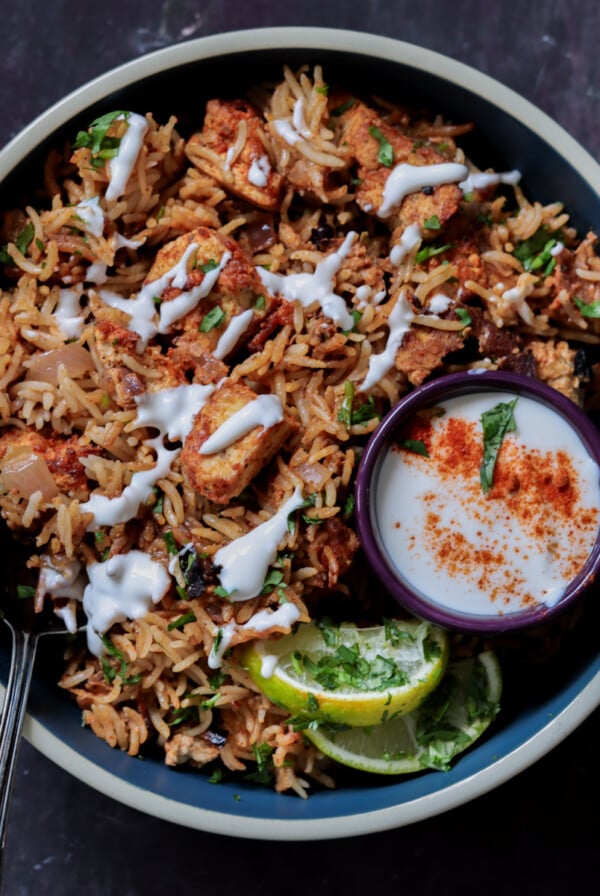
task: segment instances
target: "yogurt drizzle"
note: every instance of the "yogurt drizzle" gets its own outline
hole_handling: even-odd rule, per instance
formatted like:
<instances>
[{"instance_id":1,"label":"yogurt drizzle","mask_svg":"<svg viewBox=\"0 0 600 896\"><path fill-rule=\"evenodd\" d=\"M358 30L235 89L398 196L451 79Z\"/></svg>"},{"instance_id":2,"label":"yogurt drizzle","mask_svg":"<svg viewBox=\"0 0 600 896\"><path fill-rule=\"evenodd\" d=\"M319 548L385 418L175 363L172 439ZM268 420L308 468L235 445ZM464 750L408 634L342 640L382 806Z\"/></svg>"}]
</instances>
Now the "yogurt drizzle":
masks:
<instances>
[{"instance_id":1,"label":"yogurt drizzle","mask_svg":"<svg viewBox=\"0 0 600 896\"><path fill-rule=\"evenodd\" d=\"M244 436L256 427L270 428L281 422L284 418L283 408L280 399L275 394L263 394L249 402L233 414L213 432L200 448L200 454L207 455L217 453L223 450Z\"/></svg>"},{"instance_id":2,"label":"yogurt drizzle","mask_svg":"<svg viewBox=\"0 0 600 896\"><path fill-rule=\"evenodd\" d=\"M231 252L225 251L218 265L206 273L201 283L186 291L185 288L188 278L187 264L198 248L198 243L191 243L177 263L160 277L145 284L135 298L126 299L108 290L100 290L99 295L103 302L111 307L123 311L131 317L130 326L140 337L139 347L143 350L150 339L158 333L167 333L171 325L194 309L202 299L209 294L223 269L231 257ZM165 290L171 287L183 290L176 298L160 304L158 315L159 320L156 324L156 299L161 297Z\"/></svg>"},{"instance_id":3,"label":"yogurt drizzle","mask_svg":"<svg viewBox=\"0 0 600 896\"><path fill-rule=\"evenodd\" d=\"M131 112L126 116L119 116L117 120L127 118L127 129L120 141L117 154L109 163L110 177L105 196L108 201L115 200L123 195L143 144L144 138L148 130L148 124L145 118L136 113Z\"/></svg>"},{"instance_id":4,"label":"yogurt drizzle","mask_svg":"<svg viewBox=\"0 0 600 896\"><path fill-rule=\"evenodd\" d=\"M256 613L245 623L241 625L231 622L219 629L208 658L208 666L212 669L220 668L223 656L227 650L237 632L248 631L259 633L267 631L276 626L290 628L300 617L300 610L291 601L281 605L275 610L265 609Z\"/></svg>"},{"instance_id":5,"label":"yogurt drizzle","mask_svg":"<svg viewBox=\"0 0 600 896\"><path fill-rule=\"evenodd\" d=\"M330 254L317 265L313 273L305 272L282 275L258 268L259 275L264 286L274 294L279 294L289 301L297 300L306 308L318 301L324 315L332 320L343 329L352 329L354 321L343 298L333 292L333 281L344 260L349 253L357 237L356 232L350 231L337 251Z\"/></svg>"},{"instance_id":6,"label":"yogurt drizzle","mask_svg":"<svg viewBox=\"0 0 600 896\"><path fill-rule=\"evenodd\" d=\"M247 600L258 595L262 589L269 566L276 560L278 546L286 534L289 514L303 505L302 491L297 487L293 493L271 518L217 551L214 557L215 566L221 567L219 575L222 587L228 592L228 599L235 602Z\"/></svg>"},{"instance_id":7,"label":"yogurt drizzle","mask_svg":"<svg viewBox=\"0 0 600 896\"><path fill-rule=\"evenodd\" d=\"M383 193L383 200L377 212L378 218L387 219L402 202L406 196L429 186L433 187L463 181L468 177L468 168L464 165L450 162L418 166L407 163L401 163L393 168L386 181Z\"/></svg>"},{"instance_id":8,"label":"yogurt drizzle","mask_svg":"<svg viewBox=\"0 0 600 896\"><path fill-rule=\"evenodd\" d=\"M366 392L379 382L382 377L393 367L396 354L403 341L404 337L409 330L411 323L414 318L414 313L406 297L404 290L402 289L388 319L389 333L386 345L383 351L379 354L371 355L367 374L360 386L361 391Z\"/></svg>"}]
</instances>

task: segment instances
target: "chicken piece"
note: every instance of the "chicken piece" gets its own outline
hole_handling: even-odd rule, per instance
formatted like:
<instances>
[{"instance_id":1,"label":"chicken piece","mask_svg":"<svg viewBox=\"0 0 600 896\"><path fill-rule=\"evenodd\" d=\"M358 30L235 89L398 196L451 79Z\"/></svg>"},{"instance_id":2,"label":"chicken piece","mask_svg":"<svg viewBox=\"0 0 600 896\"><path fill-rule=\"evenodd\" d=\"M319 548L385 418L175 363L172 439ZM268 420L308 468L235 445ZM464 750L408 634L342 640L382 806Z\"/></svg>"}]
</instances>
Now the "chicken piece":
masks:
<instances>
[{"instance_id":1,"label":"chicken piece","mask_svg":"<svg viewBox=\"0 0 600 896\"><path fill-rule=\"evenodd\" d=\"M138 334L109 321L105 320L97 323L94 329L94 347L102 368L101 381L108 394L123 409L132 409L136 407L135 399L146 391L155 391L180 385L186 382L186 370L194 365L190 358L163 355L158 348L148 348L141 357L137 351ZM140 364L152 369L154 377L145 379L137 370ZM135 370L127 364L129 358Z\"/></svg>"},{"instance_id":2,"label":"chicken piece","mask_svg":"<svg viewBox=\"0 0 600 896\"><path fill-rule=\"evenodd\" d=\"M413 326L405 335L403 342L396 355L395 362L396 368L406 374L410 383L415 386L420 385L432 372L440 367L445 357L451 352L459 350L463 347L463 336L455 331L449 331L427 327Z\"/></svg>"},{"instance_id":3,"label":"chicken piece","mask_svg":"<svg viewBox=\"0 0 600 896\"><path fill-rule=\"evenodd\" d=\"M243 312L252 309L253 314L245 317L245 325L238 337L222 357L229 355L243 338L249 338L261 319L269 309L272 299L266 293L256 269L236 242L208 228L202 227L179 237L161 248L145 280L146 284L157 280L176 267L192 243L197 247L189 259L185 287L188 291L201 284L206 274L215 264L219 264L225 252L231 255L208 294L202 298L196 307L173 325L182 329L184 333L192 333L196 351L214 352L221 338L234 318ZM168 302L177 297L183 290L170 286L161 293L162 302ZM256 308L259 295L263 299Z\"/></svg>"},{"instance_id":4,"label":"chicken piece","mask_svg":"<svg viewBox=\"0 0 600 896\"><path fill-rule=\"evenodd\" d=\"M172 767L186 763L200 767L216 759L219 755L223 740L215 738L217 742L213 742L212 738L205 735L195 736L182 732L178 732L165 743L165 765Z\"/></svg>"},{"instance_id":5,"label":"chicken piece","mask_svg":"<svg viewBox=\"0 0 600 896\"><path fill-rule=\"evenodd\" d=\"M199 493L217 503L224 504L237 497L282 446L287 439L297 428L295 421L286 413L282 421L268 428L257 426L229 446L213 454L200 454L200 447L227 419L258 397L251 389L243 384L226 381L212 395L195 418L193 428L185 440L180 458L182 470L190 485Z\"/></svg>"},{"instance_id":6,"label":"chicken piece","mask_svg":"<svg viewBox=\"0 0 600 896\"><path fill-rule=\"evenodd\" d=\"M376 213L382 204L384 187L391 170L379 161L381 144L371 129L376 128L393 149L393 166L403 163L419 166L448 162L448 159L430 146L424 145L416 146L414 140L385 122L376 112L360 102L356 102L344 117L343 139L350 149L358 165L358 183L355 200L364 211ZM463 194L456 184L444 184L434 188L429 188L407 195L391 217L392 226L406 226L416 223L422 228L425 237L435 235L437 230L424 227L424 222L436 216L442 227L457 210Z\"/></svg>"},{"instance_id":7,"label":"chicken piece","mask_svg":"<svg viewBox=\"0 0 600 896\"><path fill-rule=\"evenodd\" d=\"M228 101L213 99L207 103L202 131L193 135L186 146L186 155L198 169L210 175L228 191L260 209L273 212L278 209L283 182L282 176L272 168L265 146L266 140L261 120L248 102L239 99ZM229 151L237 147L238 140L244 140L238 154L229 162ZM215 153L219 158L218 163L214 158Z\"/></svg>"},{"instance_id":8,"label":"chicken piece","mask_svg":"<svg viewBox=\"0 0 600 896\"><path fill-rule=\"evenodd\" d=\"M101 453L101 449L97 446L83 444L79 436L61 437L46 437L37 432L15 429L5 431L0 438L0 468L5 458L9 459L22 455L41 458L46 464L58 491L73 498L86 499L89 493L88 481L85 469L79 458Z\"/></svg>"}]
</instances>

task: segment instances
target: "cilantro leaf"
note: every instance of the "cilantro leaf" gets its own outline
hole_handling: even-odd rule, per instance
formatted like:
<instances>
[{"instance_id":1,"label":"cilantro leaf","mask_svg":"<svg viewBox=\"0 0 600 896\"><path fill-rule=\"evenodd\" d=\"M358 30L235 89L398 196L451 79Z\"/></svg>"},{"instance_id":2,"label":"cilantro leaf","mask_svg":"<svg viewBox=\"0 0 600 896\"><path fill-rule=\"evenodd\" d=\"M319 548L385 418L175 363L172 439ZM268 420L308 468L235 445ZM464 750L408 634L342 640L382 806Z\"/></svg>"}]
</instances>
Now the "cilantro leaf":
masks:
<instances>
[{"instance_id":1,"label":"cilantro leaf","mask_svg":"<svg viewBox=\"0 0 600 896\"><path fill-rule=\"evenodd\" d=\"M394 152L391 144L379 128L372 126L369 129L369 134L379 142L378 162L388 168L392 166L394 159Z\"/></svg>"},{"instance_id":2,"label":"cilantro leaf","mask_svg":"<svg viewBox=\"0 0 600 896\"><path fill-rule=\"evenodd\" d=\"M225 318L225 313L220 306L216 305L203 317L199 326L199 331L205 333L221 325L221 324Z\"/></svg>"},{"instance_id":3,"label":"cilantro leaf","mask_svg":"<svg viewBox=\"0 0 600 896\"><path fill-rule=\"evenodd\" d=\"M480 481L484 494L492 488L495 465L501 445L507 433L516 431L516 423L514 417L514 409L518 399L516 398L509 402L500 402L495 406L481 415L481 421L483 429L483 459L480 470Z\"/></svg>"},{"instance_id":4,"label":"cilantro leaf","mask_svg":"<svg viewBox=\"0 0 600 896\"><path fill-rule=\"evenodd\" d=\"M553 249L559 245L561 233L557 232L551 233L545 225L541 225L531 237L518 243L512 253L516 258L522 262L525 271L532 272L542 269L542 276L548 276L555 267L556 260L552 253Z\"/></svg>"},{"instance_id":5,"label":"cilantro leaf","mask_svg":"<svg viewBox=\"0 0 600 896\"><path fill-rule=\"evenodd\" d=\"M584 318L585 317L595 319L600 318L600 301L594 301L588 304L576 296L573 300L576 306Z\"/></svg>"}]
</instances>

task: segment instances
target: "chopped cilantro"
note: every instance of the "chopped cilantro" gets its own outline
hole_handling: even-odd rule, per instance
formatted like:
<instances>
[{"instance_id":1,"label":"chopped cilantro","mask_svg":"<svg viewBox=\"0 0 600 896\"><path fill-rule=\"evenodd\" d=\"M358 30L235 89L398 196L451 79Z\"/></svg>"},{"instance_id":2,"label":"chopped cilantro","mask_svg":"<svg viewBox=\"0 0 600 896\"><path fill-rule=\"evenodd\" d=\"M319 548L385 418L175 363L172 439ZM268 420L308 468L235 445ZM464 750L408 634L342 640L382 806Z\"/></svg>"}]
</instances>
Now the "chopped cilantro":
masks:
<instances>
[{"instance_id":1,"label":"chopped cilantro","mask_svg":"<svg viewBox=\"0 0 600 896\"><path fill-rule=\"evenodd\" d=\"M17 585L17 597L20 599L27 599L35 597L36 590L33 586L20 584L21 585Z\"/></svg>"},{"instance_id":2,"label":"chopped cilantro","mask_svg":"<svg viewBox=\"0 0 600 896\"><path fill-rule=\"evenodd\" d=\"M463 323L463 327L467 327L471 325L472 321L469 311L465 308L459 307L455 309L456 314L459 319Z\"/></svg>"},{"instance_id":3,"label":"chopped cilantro","mask_svg":"<svg viewBox=\"0 0 600 896\"><path fill-rule=\"evenodd\" d=\"M215 259L211 258L205 263L200 265L196 265L203 273L207 273L217 268L218 264Z\"/></svg>"},{"instance_id":4,"label":"chopped cilantro","mask_svg":"<svg viewBox=\"0 0 600 896\"><path fill-rule=\"evenodd\" d=\"M505 435L516 430L516 423L514 417L514 409L518 399L516 398L509 402L500 402L495 406L481 415L481 420L483 431L483 459L480 471L480 481L485 494L491 489L493 482L494 469L500 448Z\"/></svg>"},{"instance_id":5,"label":"chopped cilantro","mask_svg":"<svg viewBox=\"0 0 600 896\"><path fill-rule=\"evenodd\" d=\"M441 224L438 216L434 214L434 215L423 221L423 228L430 230L441 230Z\"/></svg>"},{"instance_id":6,"label":"chopped cilantro","mask_svg":"<svg viewBox=\"0 0 600 896\"><path fill-rule=\"evenodd\" d=\"M388 168L392 166L394 159L393 147L379 128L372 126L369 129L369 134L379 142L378 162Z\"/></svg>"},{"instance_id":7,"label":"chopped cilantro","mask_svg":"<svg viewBox=\"0 0 600 896\"><path fill-rule=\"evenodd\" d=\"M175 555L179 553L179 550L172 530L169 530L163 533L163 538L167 548L168 554Z\"/></svg>"},{"instance_id":8,"label":"chopped cilantro","mask_svg":"<svg viewBox=\"0 0 600 896\"><path fill-rule=\"evenodd\" d=\"M355 391L353 383L347 379L344 384L344 398L338 412L338 420L349 428L353 425L360 425L379 415L375 407L374 399L371 394L367 401L354 410L354 399Z\"/></svg>"},{"instance_id":9,"label":"chopped cilantro","mask_svg":"<svg viewBox=\"0 0 600 896\"><path fill-rule=\"evenodd\" d=\"M119 151L120 138L107 136L107 131L117 118L129 119L130 112L124 111L115 111L101 116L93 121L87 131L79 131L73 145L74 149L85 147L90 149L93 167L100 167L105 161L115 157Z\"/></svg>"},{"instance_id":10,"label":"chopped cilantro","mask_svg":"<svg viewBox=\"0 0 600 896\"><path fill-rule=\"evenodd\" d=\"M429 457L429 453L425 444L422 440L405 439L399 443L401 447L411 452L425 457Z\"/></svg>"},{"instance_id":11,"label":"chopped cilantro","mask_svg":"<svg viewBox=\"0 0 600 896\"><path fill-rule=\"evenodd\" d=\"M346 101L342 103L331 111L331 115L335 117L339 117L347 111L353 106L356 100L353 96Z\"/></svg>"},{"instance_id":12,"label":"chopped cilantro","mask_svg":"<svg viewBox=\"0 0 600 896\"><path fill-rule=\"evenodd\" d=\"M168 624L168 631L181 628L187 623L196 621L196 617L193 612L189 612L180 616Z\"/></svg>"},{"instance_id":13,"label":"chopped cilantro","mask_svg":"<svg viewBox=\"0 0 600 896\"><path fill-rule=\"evenodd\" d=\"M586 303L578 297L574 297L573 301L583 317L594 318L600 318L600 301L596 300L591 303Z\"/></svg>"},{"instance_id":14,"label":"chopped cilantro","mask_svg":"<svg viewBox=\"0 0 600 896\"><path fill-rule=\"evenodd\" d=\"M415 263L420 264L429 259L438 255L451 248L451 244L448 243L441 246L429 245L425 246L418 251L415 257Z\"/></svg>"},{"instance_id":15,"label":"chopped cilantro","mask_svg":"<svg viewBox=\"0 0 600 896\"><path fill-rule=\"evenodd\" d=\"M266 305L265 295L261 295L257 296L254 306L255 310L264 310Z\"/></svg>"},{"instance_id":16,"label":"chopped cilantro","mask_svg":"<svg viewBox=\"0 0 600 896\"><path fill-rule=\"evenodd\" d=\"M532 272L540 270L544 277L549 275L555 267L556 260L551 251L560 243L560 233L556 232L551 235L546 225L541 225L531 237L518 243L513 251L513 255L522 262L525 271Z\"/></svg>"},{"instance_id":17,"label":"chopped cilantro","mask_svg":"<svg viewBox=\"0 0 600 896\"><path fill-rule=\"evenodd\" d=\"M220 306L217 305L212 308L202 319L199 326L199 331L205 333L221 325L221 324L225 318L225 313Z\"/></svg>"},{"instance_id":18,"label":"chopped cilantro","mask_svg":"<svg viewBox=\"0 0 600 896\"><path fill-rule=\"evenodd\" d=\"M104 635L100 635L101 642L108 655L118 660L120 666L116 667L105 657L100 658L103 672L105 679L108 683L112 683L116 677L121 678L123 686L129 686L137 684L141 681L141 675L127 676L127 663L124 654L116 647L108 636Z\"/></svg>"},{"instance_id":19,"label":"chopped cilantro","mask_svg":"<svg viewBox=\"0 0 600 896\"><path fill-rule=\"evenodd\" d=\"M244 775L244 778L249 781L266 786L270 786L273 781L274 771L273 758L274 748L267 743L253 743L252 748L257 767L255 772Z\"/></svg>"},{"instance_id":20,"label":"chopped cilantro","mask_svg":"<svg viewBox=\"0 0 600 896\"><path fill-rule=\"evenodd\" d=\"M214 588L214 594L220 597L227 598L230 596L231 592L228 591L223 587L219 585Z\"/></svg>"}]
</instances>

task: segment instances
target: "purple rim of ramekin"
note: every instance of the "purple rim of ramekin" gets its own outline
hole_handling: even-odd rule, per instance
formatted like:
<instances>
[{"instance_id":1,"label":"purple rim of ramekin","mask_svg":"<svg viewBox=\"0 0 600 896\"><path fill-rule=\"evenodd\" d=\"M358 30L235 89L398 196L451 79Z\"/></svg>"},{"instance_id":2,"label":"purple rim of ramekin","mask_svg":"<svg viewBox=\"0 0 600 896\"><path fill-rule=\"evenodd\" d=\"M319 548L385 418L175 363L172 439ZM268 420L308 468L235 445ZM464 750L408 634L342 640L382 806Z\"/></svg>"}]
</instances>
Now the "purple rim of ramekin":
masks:
<instances>
[{"instance_id":1,"label":"purple rim of ramekin","mask_svg":"<svg viewBox=\"0 0 600 896\"><path fill-rule=\"evenodd\" d=\"M544 621L564 610L589 589L600 567L600 532L581 572L574 578L558 601L551 608L541 603L518 612L493 615L465 614L448 609L414 591L399 575L388 559L378 537L373 511L376 482L384 455L394 434L417 410L464 394L486 391L502 391L525 395L551 408L564 418L578 435L600 471L600 430L578 405L558 391L531 377L510 372L473 370L446 375L417 387L401 399L386 415L369 439L358 468L355 493L357 526L364 554L379 579L393 598L410 613L448 629L491 634L528 628Z\"/></svg>"}]
</instances>

